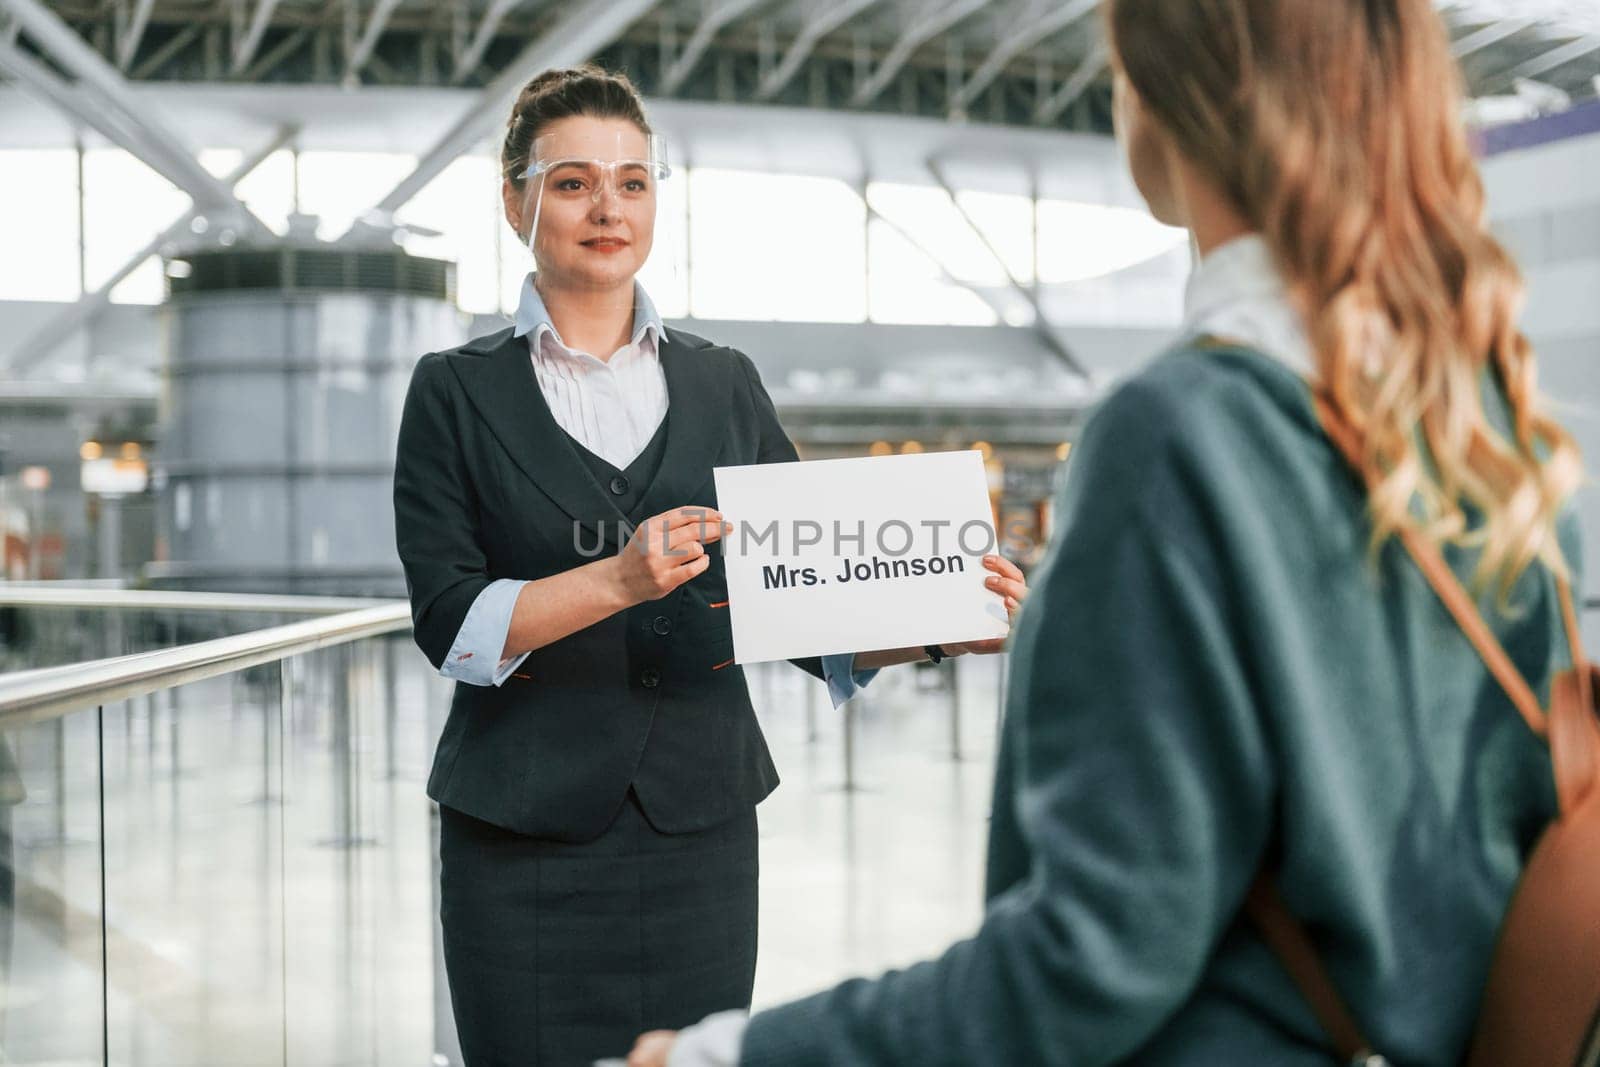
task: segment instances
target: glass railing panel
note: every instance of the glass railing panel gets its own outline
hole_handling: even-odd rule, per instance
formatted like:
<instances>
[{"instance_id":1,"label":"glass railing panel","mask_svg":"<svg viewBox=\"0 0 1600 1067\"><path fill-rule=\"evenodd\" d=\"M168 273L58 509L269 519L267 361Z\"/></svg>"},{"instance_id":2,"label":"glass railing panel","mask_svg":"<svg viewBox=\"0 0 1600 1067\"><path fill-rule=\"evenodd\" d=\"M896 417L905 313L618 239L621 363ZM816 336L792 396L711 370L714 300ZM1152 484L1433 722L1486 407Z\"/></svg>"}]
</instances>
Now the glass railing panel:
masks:
<instances>
[{"instance_id":1,"label":"glass railing panel","mask_svg":"<svg viewBox=\"0 0 1600 1067\"><path fill-rule=\"evenodd\" d=\"M105 720L107 984L109 1062L134 1067L262 1067L284 1063L282 784L281 701L277 664L267 664L108 705Z\"/></svg>"},{"instance_id":2,"label":"glass railing panel","mask_svg":"<svg viewBox=\"0 0 1600 1067\"><path fill-rule=\"evenodd\" d=\"M101 869L100 714L94 707L47 722L0 731L0 1062L11 1064L89 1065L103 1062L103 983Z\"/></svg>"},{"instance_id":3,"label":"glass railing panel","mask_svg":"<svg viewBox=\"0 0 1600 1067\"><path fill-rule=\"evenodd\" d=\"M0 734L0 1063L253 1067L257 1065L413 1063L438 1044L432 819L422 785L443 710L439 684L406 635L359 640L166 688ZM59 606L27 609L57 657L71 661L172 648L307 618L310 612L117 609L103 612ZM23 695L61 680L12 678L13 714L50 714ZM96 671L149 669L155 661L136 656L133 662ZM81 685L97 675L62 674Z\"/></svg>"},{"instance_id":4,"label":"glass railing panel","mask_svg":"<svg viewBox=\"0 0 1600 1067\"><path fill-rule=\"evenodd\" d=\"M435 972L436 915L433 822L424 789L427 762L447 695L406 634L390 639L374 639L300 656L290 662L291 696L285 718L286 973L289 1065L315 1067L329 1063L374 1064L427 1062L427 1050L450 1046L438 1030L442 975Z\"/></svg>"}]
</instances>

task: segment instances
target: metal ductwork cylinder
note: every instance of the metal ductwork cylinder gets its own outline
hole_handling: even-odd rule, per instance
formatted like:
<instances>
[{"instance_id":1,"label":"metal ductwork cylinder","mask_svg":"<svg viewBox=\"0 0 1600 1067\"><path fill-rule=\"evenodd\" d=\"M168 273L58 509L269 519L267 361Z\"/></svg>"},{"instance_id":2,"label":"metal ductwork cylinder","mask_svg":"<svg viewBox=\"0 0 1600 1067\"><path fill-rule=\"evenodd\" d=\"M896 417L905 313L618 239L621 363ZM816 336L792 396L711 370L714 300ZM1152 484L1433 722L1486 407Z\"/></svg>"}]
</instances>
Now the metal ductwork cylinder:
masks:
<instances>
[{"instance_id":1,"label":"metal ductwork cylinder","mask_svg":"<svg viewBox=\"0 0 1600 1067\"><path fill-rule=\"evenodd\" d=\"M146 570L153 585L191 589L387 596L405 596L393 532L392 473L400 414L412 368L423 353L461 343L466 323L455 303L454 264L407 254L402 248L228 247L184 255L168 263L169 297L163 309L165 370L161 408L162 436L155 476L160 495L160 541L165 555Z\"/></svg>"}]
</instances>

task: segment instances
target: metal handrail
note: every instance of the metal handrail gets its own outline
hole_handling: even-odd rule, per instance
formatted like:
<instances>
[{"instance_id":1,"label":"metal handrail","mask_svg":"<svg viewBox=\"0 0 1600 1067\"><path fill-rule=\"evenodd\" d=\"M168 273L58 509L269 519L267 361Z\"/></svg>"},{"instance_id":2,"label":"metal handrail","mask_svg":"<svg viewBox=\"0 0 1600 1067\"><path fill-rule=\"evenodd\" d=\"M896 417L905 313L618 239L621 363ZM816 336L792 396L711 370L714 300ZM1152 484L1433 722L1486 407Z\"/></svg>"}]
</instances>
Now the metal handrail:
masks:
<instances>
[{"instance_id":1,"label":"metal handrail","mask_svg":"<svg viewBox=\"0 0 1600 1067\"><path fill-rule=\"evenodd\" d=\"M167 590L134 590L46 583L11 584L0 582L0 606L132 609L326 615L344 612L357 608L391 604L389 599L269 594L253 594Z\"/></svg>"},{"instance_id":2,"label":"metal handrail","mask_svg":"<svg viewBox=\"0 0 1600 1067\"><path fill-rule=\"evenodd\" d=\"M71 712L199 681L319 649L407 630L411 627L410 607L406 601L389 601L323 618L312 619L172 648L0 676L0 729L63 717Z\"/></svg>"},{"instance_id":3,"label":"metal handrail","mask_svg":"<svg viewBox=\"0 0 1600 1067\"><path fill-rule=\"evenodd\" d=\"M411 626L410 606L406 601L382 601L329 616L177 647L54 667L0 675L0 730L61 717L74 711L195 682L323 648L406 630ZM291 601L340 600L344 607L363 602L337 598L293 597L257 597L261 600ZM234 601L245 599L228 594L177 593L192 603L199 597L221 596ZM1584 610L1600 610L1600 598L1584 599ZM13 590L8 596L0 596L0 603L7 602L20 591Z\"/></svg>"}]
</instances>

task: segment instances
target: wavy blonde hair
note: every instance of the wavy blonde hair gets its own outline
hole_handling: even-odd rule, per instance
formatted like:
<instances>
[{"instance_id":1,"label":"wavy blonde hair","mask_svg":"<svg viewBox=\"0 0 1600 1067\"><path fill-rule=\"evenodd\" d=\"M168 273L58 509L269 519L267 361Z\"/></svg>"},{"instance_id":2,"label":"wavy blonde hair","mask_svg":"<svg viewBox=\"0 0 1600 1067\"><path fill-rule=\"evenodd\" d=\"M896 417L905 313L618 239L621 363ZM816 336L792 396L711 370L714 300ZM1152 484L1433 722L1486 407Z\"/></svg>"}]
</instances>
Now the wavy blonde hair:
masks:
<instances>
[{"instance_id":1,"label":"wavy blonde hair","mask_svg":"<svg viewBox=\"0 0 1600 1067\"><path fill-rule=\"evenodd\" d=\"M1523 304L1523 280L1509 255L1485 227L1485 193L1461 118L1463 87L1442 21L1428 0L1111 0L1106 10L1113 51L1149 115L1269 244L1305 316L1324 396L1361 438L1376 545L1411 525L1435 541L1482 547L1476 579L1480 587L1497 578L1502 597L1534 560L1564 577L1569 573L1555 530L1559 512L1583 477L1574 440L1539 407L1534 353L1517 324ZM1482 382L1486 369L1498 374L1510 414L1509 435L1497 430L1484 408Z\"/></svg>"}]
</instances>

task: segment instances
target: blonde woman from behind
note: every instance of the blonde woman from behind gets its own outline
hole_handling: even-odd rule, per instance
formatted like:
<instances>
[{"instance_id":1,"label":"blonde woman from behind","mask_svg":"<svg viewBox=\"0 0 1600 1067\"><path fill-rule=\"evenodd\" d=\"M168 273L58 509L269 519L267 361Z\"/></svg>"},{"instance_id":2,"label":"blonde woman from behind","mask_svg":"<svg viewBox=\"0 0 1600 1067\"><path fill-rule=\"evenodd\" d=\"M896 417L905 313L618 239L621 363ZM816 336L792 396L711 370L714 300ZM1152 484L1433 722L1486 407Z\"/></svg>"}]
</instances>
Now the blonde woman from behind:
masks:
<instances>
[{"instance_id":1,"label":"blonde woman from behind","mask_svg":"<svg viewBox=\"0 0 1600 1067\"><path fill-rule=\"evenodd\" d=\"M1571 661L1558 582L1578 580L1579 535L1568 505L1582 473L1571 439L1538 405L1535 356L1516 324L1522 282L1483 222L1484 194L1460 119L1460 84L1443 25L1428 0L1107 0L1120 131L1136 181L1157 217L1192 230L1201 258L1187 289L1184 335L1106 400L1079 441L1057 510L1059 529L1014 631L1013 680L997 772L985 919L975 935L932 960L759 1013L641 1039L630 1064L824 1064L1317 1065L1336 1062L1324 1025L1245 911L1250 889L1267 871L1364 1038L1396 1064L1444 1067L1466 1055L1500 927L1529 854L1558 811L1550 749L1513 705L1406 550L1405 537L1442 554L1514 668L1542 698ZM1354 468L1323 427L1315 398L1352 434Z\"/></svg>"}]
</instances>

